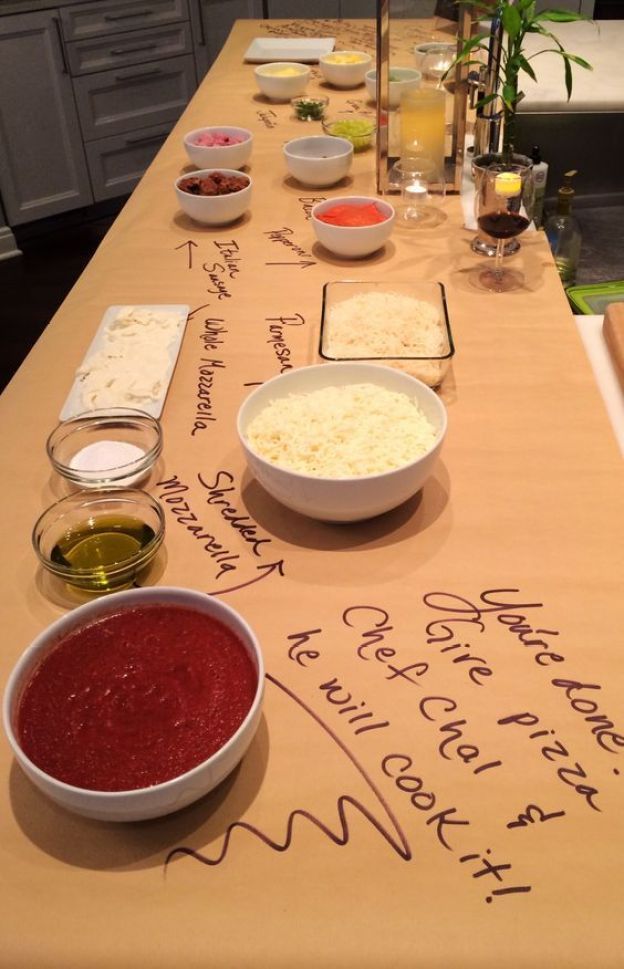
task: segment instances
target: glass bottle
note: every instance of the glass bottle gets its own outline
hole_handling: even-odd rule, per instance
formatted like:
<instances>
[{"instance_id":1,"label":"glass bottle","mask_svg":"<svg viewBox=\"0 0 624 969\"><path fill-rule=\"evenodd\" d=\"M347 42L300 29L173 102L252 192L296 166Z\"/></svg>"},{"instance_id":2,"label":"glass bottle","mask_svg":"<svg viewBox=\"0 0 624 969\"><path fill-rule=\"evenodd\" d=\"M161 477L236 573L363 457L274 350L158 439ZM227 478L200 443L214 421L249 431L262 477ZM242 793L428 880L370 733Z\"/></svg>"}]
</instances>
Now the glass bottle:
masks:
<instances>
[{"instance_id":1,"label":"glass bottle","mask_svg":"<svg viewBox=\"0 0 624 969\"><path fill-rule=\"evenodd\" d=\"M581 246L581 232L578 222L571 214L572 201L575 194L570 181L578 173L574 170L564 174L564 183L558 192L558 199L556 212L546 220L545 230L562 283L566 288L575 282Z\"/></svg>"},{"instance_id":2,"label":"glass bottle","mask_svg":"<svg viewBox=\"0 0 624 969\"><path fill-rule=\"evenodd\" d=\"M542 160L541 154L539 146L533 146L531 154L534 192L533 199L533 207L532 214L534 223L537 229L542 225L543 215L543 209L548 171L548 164Z\"/></svg>"}]
</instances>

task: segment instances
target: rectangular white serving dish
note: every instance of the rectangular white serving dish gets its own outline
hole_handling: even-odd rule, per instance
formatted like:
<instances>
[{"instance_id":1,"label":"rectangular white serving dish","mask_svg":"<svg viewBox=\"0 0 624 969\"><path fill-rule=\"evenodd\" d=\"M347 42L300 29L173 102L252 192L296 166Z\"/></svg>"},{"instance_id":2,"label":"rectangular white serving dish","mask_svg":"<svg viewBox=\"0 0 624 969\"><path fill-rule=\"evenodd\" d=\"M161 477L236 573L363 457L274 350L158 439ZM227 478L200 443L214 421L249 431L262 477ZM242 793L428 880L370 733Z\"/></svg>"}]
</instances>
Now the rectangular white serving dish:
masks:
<instances>
[{"instance_id":1,"label":"rectangular white serving dish","mask_svg":"<svg viewBox=\"0 0 624 969\"><path fill-rule=\"evenodd\" d=\"M108 328L122 310L131 307L143 310L169 312L178 316L178 326L177 331L168 348L168 362L165 372L154 376L162 379L162 390L159 396L153 401L134 406L158 419L162 412L166 396L178 356L190 309L190 305L178 304L126 304L110 305L104 313L97 331L83 359L83 364L94 354L104 348L106 341ZM67 420L88 409L82 404L80 378L77 376L59 415L61 421ZM133 407L126 401L119 401L118 407Z\"/></svg>"},{"instance_id":2,"label":"rectangular white serving dish","mask_svg":"<svg viewBox=\"0 0 624 969\"><path fill-rule=\"evenodd\" d=\"M244 60L253 63L268 63L276 61L318 62L320 57L334 50L335 38L307 38L293 37L291 38L255 38L250 45L244 55Z\"/></svg>"}]
</instances>

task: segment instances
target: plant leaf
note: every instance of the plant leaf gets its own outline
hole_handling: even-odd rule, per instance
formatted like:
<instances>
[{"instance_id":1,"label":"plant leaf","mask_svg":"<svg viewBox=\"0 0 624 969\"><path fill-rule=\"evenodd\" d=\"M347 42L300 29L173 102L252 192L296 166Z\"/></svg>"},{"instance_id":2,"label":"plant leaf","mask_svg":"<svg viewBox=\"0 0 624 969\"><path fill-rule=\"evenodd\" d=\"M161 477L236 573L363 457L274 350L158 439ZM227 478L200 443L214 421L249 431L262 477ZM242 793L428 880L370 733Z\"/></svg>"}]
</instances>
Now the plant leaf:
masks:
<instances>
[{"instance_id":1,"label":"plant leaf","mask_svg":"<svg viewBox=\"0 0 624 969\"><path fill-rule=\"evenodd\" d=\"M552 9L548 10L542 11L533 18L537 21L544 21L564 23L583 20L589 21L589 18L583 15L567 10L558 10Z\"/></svg>"},{"instance_id":2,"label":"plant leaf","mask_svg":"<svg viewBox=\"0 0 624 969\"><path fill-rule=\"evenodd\" d=\"M565 83L567 94L567 98L569 101L571 96L572 90L572 71L570 63L568 59L564 57L564 67Z\"/></svg>"},{"instance_id":3,"label":"plant leaf","mask_svg":"<svg viewBox=\"0 0 624 969\"><path fill-rule=\"evenodd\" d=\"M503 26L509 37L513 39L518 36L522 26L522 19L518 9L515 5L505 4L502 14L502 20Z\"/></svg>"},{"instance_id":4,"label":"plant leaf","mask_svg":"<svg viewBox=\"0 0 624 969\"><path fill-rule=\"evenodd\" d=\"M537 82L537 78L534 71L532 67L524 55L520 54L519 57L519 61L521 69L525 71L535 82Z\"/></svg>"},{"instance_id":5,"label":"plant leaf","mask_svg":"<svg viewBox=\"0 0 624 969\"><path fill-rule=\"evenodd\" d=\"M582 58L580 56L563 51L561 51L561 56L574 63L588 70L593 70L593 66Z\"/></svg>"}]
</instances>

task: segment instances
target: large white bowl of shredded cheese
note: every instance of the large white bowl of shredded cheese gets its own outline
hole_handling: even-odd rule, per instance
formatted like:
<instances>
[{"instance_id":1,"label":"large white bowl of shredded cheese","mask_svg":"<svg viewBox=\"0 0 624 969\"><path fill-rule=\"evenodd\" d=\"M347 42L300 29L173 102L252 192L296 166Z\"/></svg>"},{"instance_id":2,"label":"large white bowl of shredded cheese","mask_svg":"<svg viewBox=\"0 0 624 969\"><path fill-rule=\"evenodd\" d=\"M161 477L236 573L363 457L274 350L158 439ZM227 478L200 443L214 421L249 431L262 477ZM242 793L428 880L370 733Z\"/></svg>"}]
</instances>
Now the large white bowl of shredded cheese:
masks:
<instances>
[{"instance_id":1,"label":"large white bowl of shredded cheese","mask_svg":"<svg viewBox=\"0 0 624 969\"><path fill-rule=\"evenodd\" d=\"M384 365L361 363L337 363L311 366L287 371L256 388L241 405L237 420L238 433L250 471L269 494L290 509L321 521L350 522L371 518L395 508L418 492L432 473L446 434L447 418L444 403L427 385L405 373Z\"/></svg>"}]
</instances>

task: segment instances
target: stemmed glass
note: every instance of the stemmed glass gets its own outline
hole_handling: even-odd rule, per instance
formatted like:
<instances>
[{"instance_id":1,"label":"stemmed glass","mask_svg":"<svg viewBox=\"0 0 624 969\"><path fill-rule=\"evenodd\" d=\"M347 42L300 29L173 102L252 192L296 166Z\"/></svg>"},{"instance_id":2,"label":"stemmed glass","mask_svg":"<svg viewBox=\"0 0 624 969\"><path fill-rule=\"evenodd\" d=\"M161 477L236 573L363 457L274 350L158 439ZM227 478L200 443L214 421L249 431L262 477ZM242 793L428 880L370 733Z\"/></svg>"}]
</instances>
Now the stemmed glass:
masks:
<instances>
[{"instance_id":1,"label":"stemmed glass","mask_svg":"<svg viewBox=\"0 0 624 969\"><path fill-rule=\"evenodd\" d=\"M428 45L428 48L421 61L420 70L422 74L422 81L423 85L433 86L439 89L442 87L443 80L455 57L456 51L456 45L440 43Z\"/></svg>"},{"instance_id":2,"label":"stemmed glass","mask_svg":"<svg viewBox=\"0 0 624 969\"><path fill-rule=\"evenodd\" d=\"M523 165L496 163L489 166L484 172L477 189L477 221L480 228L496 240L496 250L493 267L482 270L479 274L479 281L488 291L503 292L518 288L519 274L503 268L503 259L505 242L520 235L530 224L529 216L532 193L532 174L530 169Z\"/></svg>"}]
</instances>

